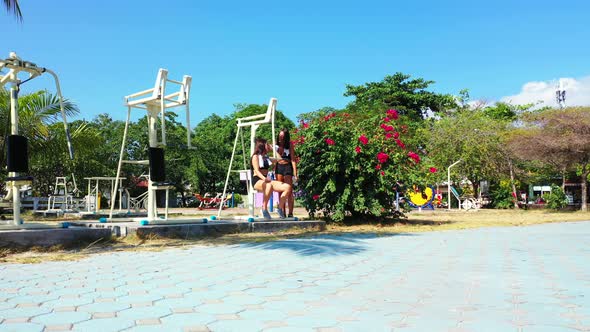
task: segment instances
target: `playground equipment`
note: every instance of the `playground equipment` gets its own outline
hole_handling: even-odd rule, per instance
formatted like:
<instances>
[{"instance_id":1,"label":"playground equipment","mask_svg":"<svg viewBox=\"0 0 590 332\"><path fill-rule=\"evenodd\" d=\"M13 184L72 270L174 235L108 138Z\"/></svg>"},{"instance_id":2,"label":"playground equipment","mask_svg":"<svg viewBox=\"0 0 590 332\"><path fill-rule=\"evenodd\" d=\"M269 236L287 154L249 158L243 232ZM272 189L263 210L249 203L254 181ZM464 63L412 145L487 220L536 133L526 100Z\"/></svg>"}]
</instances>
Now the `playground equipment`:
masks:
<instances>
[{"instance_id":1,"label":"playground equipment","mask_svg":"<svg viewBox=\"0 0 590 332\"><path fill-rule=\"evenodd\" d=\"M166 193L165 214L163 220L167 220L168 212L168 202L169 190L175 187L170 183L166 182L164 155L164 150L161 146L166 146L166 137L165 114L167 109L179 107L184 107L186 112L187 147L192 150L189 101L190 87L192 78L186 74L181 81L168 79L168 70L159 68L154 87L129 95L125 97L125 105L128 109L117 171L112 196L113 198L119 186L122 163L149 165L149 175L147 197L147 217L139 220L143 223L153 223L162 221L158 216L156 205L156 192L163 189ZM146 110L148 118L148 125L149 143L148 160L124 160L125 149L131 112L134 108ZM167 94L166 89L168 83L176 84L180 88L175 92ZM158 140L157 123L160 115L161 141ZM111 221L116 200L112 200L109 215Z\"/></svg>"},{"instance_id":2,"label":"playground equipment","mask_svg":"<svg viewBox=\"0 0 590 332\"><path fill-rule=\"evenodd\" d=\"M0 60L0 88L9 83L10 85L11 134L7 138L7 163L9 175L7 179L8 194L6 200L12 200L13 204L13 225L23 224L20 215L21 206L19 188L32 184L33 178L27 175L28 171L28 139L19 134L18 96L21 85L45 73L49 73L54 79L59 99L61 113L65 131L70 158L73 159L74 155L74 151L71 142L71 138L68 126L66 115L63 104L63 98L60 87L58 76L52 71L46 68L38 66L31 62L22 60L13 52L11 52L8 59ZM29 76L24 79L18 78L21 73ZM2 70L8 70L3 74Z\"/></svg>"},{"instance_id":3,"label":"playground equipment","mask_svg":"<svg viewBox=\"0 0 590 332\"><path fill-rule=\"evenodd\" d=\"M408 203L413 207L419 209L419 210L424 209L430 209L434 210L433 202L435 194L435 191L433 187L427 187L422 190L418 190L415 188L409 190L407 195L409 199Z\"/></svg>"}]
</instances>

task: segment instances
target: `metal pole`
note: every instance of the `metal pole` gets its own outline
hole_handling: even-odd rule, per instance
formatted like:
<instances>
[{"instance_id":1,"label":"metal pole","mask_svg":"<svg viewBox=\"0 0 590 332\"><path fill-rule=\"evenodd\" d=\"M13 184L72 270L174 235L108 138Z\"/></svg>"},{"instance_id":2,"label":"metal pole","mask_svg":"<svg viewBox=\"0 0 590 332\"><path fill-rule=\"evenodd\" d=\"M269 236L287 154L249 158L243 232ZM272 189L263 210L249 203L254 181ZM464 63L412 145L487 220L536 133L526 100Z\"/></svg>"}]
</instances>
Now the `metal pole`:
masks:
<instances>
[{"instance_id":1,"label":"metal pole","mask_svg":"<svg viewBox=\"0 0 590 332\"><path fill-rule=\"evenodd\" d=\"M460 159L448 167L448 176L447 180L448 188L448 209L450 212L451 208L451 186L450 173L450 169L461 161L461 159Z\"/></svg>"},{"instance_id":2,"label":"metal pole","mask_svg":"<svg viewBox=\"0 0 590 332\"><path fill-rule=\"evenodd\" d=\"M130 119L131 107L128 107L128 110L127 117L125 125L123 138L120 152L120 156L116 175L115 186L114 190L117 190L117 188L121 170L123 158L125 147L128 130ZM113 219L112 218L114 207L114 202L112 202L110 208L109 215L109 219Z\"/></svg>"},{"instance_id":3,"label":"metal pole","mask_svg":"<svg viewBox=\"0 0 590 332\"><path fill-rule=\"evenodd\" d=\"M223 195L227 194L226 193L227 188L229 179L231 172L233 162L237 145L238 139L240 135L240 132L241 128L239 125L236 134L236 136L233 147L232 154L230 160L228 171L226 178L225 185L224 183ZM222 210L222 206L220 206L218 212L217 217L221 217L220 216Z\"/></svg>"},{"instance_id":4,"label":"metal pole","mask_svg":"<svg viewBox=\"0 0 590 332\"><path fill-rule=\"evenodd\" d=\"M11 135L18 135L18 94L19 88L16 83L12 83L10 90L11 106ZM16 184L16 181L12 181L12 187L11 189L13 193L12 197L13 203L13 225L20 225L20 195L18 187ZM17 176L16 172L10 172L9 177L15 177Z\"/></svg>"}]
</instances>

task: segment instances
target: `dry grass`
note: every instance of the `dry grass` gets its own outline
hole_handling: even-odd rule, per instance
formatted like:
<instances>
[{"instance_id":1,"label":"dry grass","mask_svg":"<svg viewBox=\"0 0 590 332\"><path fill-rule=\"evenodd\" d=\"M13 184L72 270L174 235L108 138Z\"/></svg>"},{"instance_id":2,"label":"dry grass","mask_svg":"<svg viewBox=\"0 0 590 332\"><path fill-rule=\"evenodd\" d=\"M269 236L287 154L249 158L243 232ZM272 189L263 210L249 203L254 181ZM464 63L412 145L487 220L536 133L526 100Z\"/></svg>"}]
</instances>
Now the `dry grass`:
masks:
<instances>
[{"instance_id":1,"label":"dry grass","mask_svg":"<svg viewBox=\"0 0 590 332\"><path fill-rule=\"evenodd\" d=\"M554 212L542 210L523 211L503 210L454 211L437 210L433 211L411 212L405 221L392 224L373 224L353 225L329 224L323 234L371 233L383 234L453 230L487 227L523 226L554 222L585 221L590 219L590 212ZM173 239L161 238L154 236L144 239L133 236L88 244L74 249L65 249L61 247L42 248L38 247L26 249L0 249L0 262L13 263L38 263L48 261L66 261L77 260L94 254L117 251L159 251L171 248L188 248L198 245L210 246L215 245L229 245L250 242L264 242L317 235L319 230L301 229L295 228L273 233L250 233L230 234L218 237L205 237L182 239Z\"/></svg>"}]
</instances>

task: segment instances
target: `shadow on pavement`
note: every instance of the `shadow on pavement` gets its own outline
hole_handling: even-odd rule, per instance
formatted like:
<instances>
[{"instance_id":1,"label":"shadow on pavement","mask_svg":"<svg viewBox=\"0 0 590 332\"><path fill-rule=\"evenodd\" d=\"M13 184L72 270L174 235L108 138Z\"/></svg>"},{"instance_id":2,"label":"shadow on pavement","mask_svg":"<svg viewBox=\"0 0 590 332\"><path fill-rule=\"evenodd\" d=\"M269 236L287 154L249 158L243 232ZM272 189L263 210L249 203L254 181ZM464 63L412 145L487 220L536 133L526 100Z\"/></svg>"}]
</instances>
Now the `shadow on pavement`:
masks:
<instances>
[{"instance_id":1,"label":"shadow on pavement","mask_svg":"<svg viewBox=\"0 0 590 332\"><path fill-rule=\"evenodd\" d=\"M403 233L382 233L378 234L368 233L347 233L340 235L320 235L306 238L288 239L276 241L260 243L247 243L239 245L242 247L269 250L289 250L299 255L305 256L324 255L334 256L353 255L366 251L368 247L366 240L398 236L417 236L417 234Z\"/></svg>"}]
</instances>

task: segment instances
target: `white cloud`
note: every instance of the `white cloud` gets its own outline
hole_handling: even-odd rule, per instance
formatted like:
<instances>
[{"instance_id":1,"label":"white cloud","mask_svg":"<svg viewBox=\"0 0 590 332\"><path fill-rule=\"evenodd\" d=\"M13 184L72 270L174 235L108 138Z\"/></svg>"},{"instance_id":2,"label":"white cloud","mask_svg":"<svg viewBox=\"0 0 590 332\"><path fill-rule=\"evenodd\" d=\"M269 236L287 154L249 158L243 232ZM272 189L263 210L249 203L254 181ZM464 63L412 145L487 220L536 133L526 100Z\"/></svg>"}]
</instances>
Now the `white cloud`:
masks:
<instances>
[{"instance_id":1,"label":"white cloud","mask_svg":"<svg viewBox=\"0 0 590 332\"><path fill-rule=\"evenodd\" d=\"M566 106L590 106L590 76L578 78L563 78L558 80L546 81L534 81L524 84L521 90L518 94L501 98L501 101L516 104L524 104L542 102L541 106L557 107L556 94L556 88L561 80L562 84L566 91Z\"/></svg>"}]
</instances>

